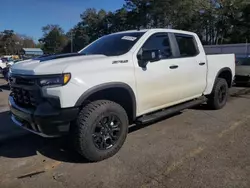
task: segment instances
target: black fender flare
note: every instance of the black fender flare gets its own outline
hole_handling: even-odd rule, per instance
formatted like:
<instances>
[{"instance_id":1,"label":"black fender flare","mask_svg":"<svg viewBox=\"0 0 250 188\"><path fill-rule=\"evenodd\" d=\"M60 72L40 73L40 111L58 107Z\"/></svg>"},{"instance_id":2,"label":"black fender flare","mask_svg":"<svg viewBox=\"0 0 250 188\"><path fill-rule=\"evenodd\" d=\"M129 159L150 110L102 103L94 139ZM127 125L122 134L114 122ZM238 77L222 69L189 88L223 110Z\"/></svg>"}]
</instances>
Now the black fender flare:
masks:
<instances>
[{"instance_id":1,"label":"black fender flare","mask_svg":"<svg viewBox=\"0 0 250 188\"><path fill-rule=\"evenodd\" d=\"M75 105L75 107L80 107L84 102L88 98L93 94L102 90L114 88L121 88L127 90L132 100L133 115L133 119L137 118L136 117L136 99L135 94L133 90L128 84L121 82L108 82L110 83L106 83L98 85L97 85L89 89L83 93L77 101Z\"/></svg>"},{"instance_id":2,"label":"black fender flare","mask_svg":"<svg viewBox=\"0 0 250 188\"><path fill-rule=\"evenodd\" d=\"M214 85L216 80L222 72L227 71L229 71L231 74L233 76L232 71L229 67L225 67L221 69L220 69L217 74L214 81L213 87L214 89ZM231 80L232 78L231 83L232 84L228 87L232 87L233 81L234 78L232 77Z\"/></svg>"}]
</instances>

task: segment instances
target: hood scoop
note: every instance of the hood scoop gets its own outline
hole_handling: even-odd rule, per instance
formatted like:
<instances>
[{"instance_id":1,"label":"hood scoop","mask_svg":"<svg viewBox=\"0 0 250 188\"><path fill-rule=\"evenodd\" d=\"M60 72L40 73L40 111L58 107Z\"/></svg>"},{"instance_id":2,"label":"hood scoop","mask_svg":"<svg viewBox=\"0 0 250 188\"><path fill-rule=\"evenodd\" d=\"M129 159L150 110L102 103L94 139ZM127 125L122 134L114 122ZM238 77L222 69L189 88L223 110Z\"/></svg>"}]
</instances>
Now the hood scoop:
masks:
<instances>
[{"instance_id":1,"label":"hood scoop","mask_svg":"<svg viewBox=\"0 0 250 188\"><path fill-rule=\"evenodd\" d=\"M50 61L50 60L59 59L71 57L82 56L86 55L85 54L79 53L66 53L66 54L50 55L46 55L35 58L32 60L37 60L41 62Z\"/></svg>"}]
</instances>

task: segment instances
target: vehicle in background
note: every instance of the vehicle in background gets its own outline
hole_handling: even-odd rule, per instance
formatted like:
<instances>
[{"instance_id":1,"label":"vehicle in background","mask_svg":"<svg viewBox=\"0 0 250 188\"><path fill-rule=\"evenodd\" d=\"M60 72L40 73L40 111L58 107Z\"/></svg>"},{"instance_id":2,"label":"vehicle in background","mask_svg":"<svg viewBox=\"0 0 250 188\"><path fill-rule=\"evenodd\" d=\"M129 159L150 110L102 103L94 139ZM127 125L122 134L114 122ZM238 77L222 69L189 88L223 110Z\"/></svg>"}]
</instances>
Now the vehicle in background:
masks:
<instances>
[{"instance_id":1,"label":"vehicle in background","mask_svg":"<svg viewBox=\"0 0 250 188\"><path fill-rule=\"evenodd\" d=\"M22 61L20 58L19 60L7 61L5 66L1 71L3 75L5 80L8 81L9 74L9 70L12 65L20 61Z\"/></svg>"},{"instance_id":2,"label":"vehicle in background","mask_svg":"<svg viewBox=\"0 0 250 188\"><path fill-rule=\"evenodd\" d=\"M6 66L8 67L5 67L2 71L2 75L3 75L5 80L8 81L9 75L9 68L11 67Z\"/></svg>"},{"instance_id":3,"label":"vehicle in background","mask_svg":"<svg viewBox=\"0 0 250 188\"><path fill-rule=\"evenodd\" d=\"M69 134L77 151L84 157L91 161L99 161L112 156L122 147L127 136L129 124L145 124L160 118L206 102L211 109L221 109L226 105L229 92L235 73L235 54L223 55L206 55L198 35L194 33L168 29L150 29L148 30L138 30L115 33L103 37L90 44L78 53L45 56L21 62L13 65L10 70L10 79L11 93L9 97L9 102L12 120L19 126L41 136L48 137L55 137Z\"/></svg>"},{"instance_id":4,"label":"vehicle in background","mask_svg":"<svg viewBox=\"0 0 250 188\"><path fill-rule=\"evenodd\" d=\"M236 70L234 82L236 85L249 84L250 82L250 57L239 57L241 58L236 58Z\"/></svg>"},{"instance_id":5,"label":"vehicle in background","mask_svg":"<svg viewBox=\"0 0 250 188\"><path fill-rule=\"evenodd\" d=\"M12 66L13 65L15 61L13 59L9 59L6 64L8 66Z\"/></svg>"},{"instance_id":6,"label":"vehicle in background","mask_svg":"<svg viewBox=\"0 0 250 188\"><path fill-rule=\"evenodd\" d=\"M6 66L7 68L7 66L9 62L9 58L4 57L0 59L0 71L2 71Z\"/></svg>"},{"instance_id":7,"label":"vehicle in background","mask_svg":"<svg viewBox=\"0 0 250 188\"><path fill-rule=\"evenodd\" d=\"M6 64L7 60L6 62L2 59L0 59L0 71L1 73L3 69L7 66Z\"/></svg>"}]
</instances>

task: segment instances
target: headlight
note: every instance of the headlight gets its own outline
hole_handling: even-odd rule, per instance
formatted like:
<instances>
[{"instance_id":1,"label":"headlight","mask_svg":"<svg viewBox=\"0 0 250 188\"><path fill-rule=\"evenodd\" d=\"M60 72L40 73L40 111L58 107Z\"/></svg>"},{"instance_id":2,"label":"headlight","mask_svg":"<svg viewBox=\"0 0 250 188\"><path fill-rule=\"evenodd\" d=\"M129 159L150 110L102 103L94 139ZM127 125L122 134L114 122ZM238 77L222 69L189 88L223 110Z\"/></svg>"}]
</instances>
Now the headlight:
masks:
<instances>
[{"instance_id":1,"label":"headlight","mask_svg":"<svg viewBox=\"0 0 250 188\"><path fill-rule=\"evenodd\" d=\"M51 86L51 85L55 86L59 86L66 85L69 81L71 78L71 74L69 73L64 74L55 76L51 76L43 78L42 77L39 81L39 85L42 86Z\"/></svg>"}]
</instances>

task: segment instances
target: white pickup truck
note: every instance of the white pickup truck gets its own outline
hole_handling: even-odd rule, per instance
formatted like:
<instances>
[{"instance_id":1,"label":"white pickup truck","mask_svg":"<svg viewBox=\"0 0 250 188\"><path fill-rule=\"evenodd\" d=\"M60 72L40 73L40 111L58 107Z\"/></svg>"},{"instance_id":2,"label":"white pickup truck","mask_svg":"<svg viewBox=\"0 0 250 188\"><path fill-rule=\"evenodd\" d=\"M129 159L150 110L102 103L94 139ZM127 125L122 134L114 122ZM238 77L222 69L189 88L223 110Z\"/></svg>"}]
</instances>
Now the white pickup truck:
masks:
<instances>
[{"instance_id":1,"label":"white pickup truck","mask_svg":"<svg viewBox=\"0 0 250 188\"><path fill-rule=\"evenodd\" d=\"M215 55L207 56L198 37L195 33L168 29L150 29L146 30L126 31L107 35L93 42L78 53L47 56L16 63L11 68L9 80L12 92L9 97L9 103L12 115L12 120L18 125L34 133L47 137L53 137L69 134L78 152L90 161L98 161L112 156L121 148L127 136L129 125L147 123L159 118L205 102L213 109L220 109L226 104L228 96L228 90L231 86L235 73L235 55Z\"/></svg>"}]
</instances>

